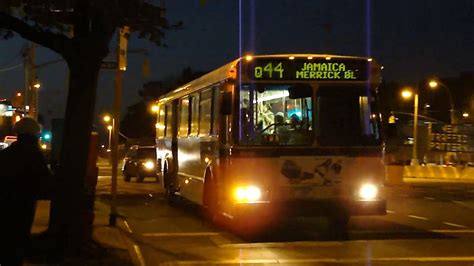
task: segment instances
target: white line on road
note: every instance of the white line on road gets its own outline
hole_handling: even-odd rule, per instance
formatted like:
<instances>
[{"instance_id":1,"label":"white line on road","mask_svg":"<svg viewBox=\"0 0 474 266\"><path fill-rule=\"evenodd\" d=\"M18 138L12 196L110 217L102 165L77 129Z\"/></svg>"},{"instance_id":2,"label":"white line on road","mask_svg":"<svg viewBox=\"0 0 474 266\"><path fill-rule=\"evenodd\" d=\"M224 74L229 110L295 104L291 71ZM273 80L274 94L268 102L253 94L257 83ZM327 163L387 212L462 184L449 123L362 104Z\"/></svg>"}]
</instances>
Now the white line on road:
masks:
<instances>
[{"instance_id":1,"label":"white line on road","mask_svg":"<svg viewBox=\"0 0 474 266\"><path fill-rule=\"evenodd\" d=\"M124 220L123 222L126 228L129 233L132 233L132 231L130 227L127 222L127 221Z\"/></svg>"},{"instance_id":2,"label":"white line on road","mask_svg":"<svg viewBox=\"0 0 474 266\"><path fill-rule=\"evenodd\" d=\"M409 217L422 220L428 220L428 218L419 216L412 215L408 215L408 217Z\"/></svg>"},{"instance_id":3,"label":"white line on road","mask_svg":"<svg viewBox=\"0 0 474 266\"><path fill-rule=\"evenodd\" d=\"M462 201L457 201L453 200L452 202L456 204L464 205L463 204L465 203Z\"/></svg>"},{"instance_id":4,"label":"white line on road","mask_svg":"<svg viewBox=\"0 0 474 266\"><path fill-rule=\"evenodd\" d=\"M424 197L424 199L431 200L435 200L435 198L431 197Z\"/></svg>"},{"instance_id":5,"label":"white line on road","mask_svg":"<svg viewBox=\"0 0 474 266\"><path fill-rule=\"evenodd\" d=\"M220 248L251 248L249 249L256 248L268 248L291 247L312 247L316 246L317 247L340 246L343 244L340 242L322 242L302 241L298 241L296 242L290 242L292 243L285 242L277 243L279 242L257 243L241 243L227 244L219 245Z\"/></svg>"},{"instance_id":6,"label":"white line on road","mask_svg":"<svg viewBox=\"0 0 474 266\"><path fill-rule=\"evenodd\" d=\"M438 230L431 230L431 232L438 233L462 233L473 234L474 232L474 230L468 229L457 229L453 230L445 229L442 229Z\"/></svg>"},{"instance_id":7,"label":"white line on road","mask_svg":"<svg viewBox=\"0 0 474 266\"><path fill-rule=\"evenodd\" d=\"M213 236L221 234L217 232L175 232L173 233L143 233L142 236L149 237L177 237L196 236Z\"/></svg>"},{"instance_id":8,"label":"white line on road","mask_svg":"<svg viewBox=\"0 0 474 266\"><path fill-rule=\"evenodd\" d=\"M443 224L449 225L455 227L464 228L468 228L467 226L456 224L447 222L443 222Z\"/></svg>"},{"instance_id":9,"label":"white line on road","mask_svg":"<svg viewBox=\"0 0 474 266\"><path fill-rule=\"evenodd\" d=\"M393 214L394 212L395 214L395 211L389 210L388 210L385 212Z\"/></svg>"},{"instance_id":10,"label":"white line on road","mask_svg":"<svg viewBox=\"0 0 474 266\"><path fill-rule=\"evenodd\" d=\"M200 265L233 264L239 265L244 264L289 264L291 265L298 264L335 263L344 264L367 263L369 259L372 262L388 262L392 261L405 262L411 261L418 262L439 262L437 261L446 262L472 262L474 258L473 256L466 256L464 257L397 257L365 258L349 258L345 259L333 258L319 258L297 259L238 259L216 260L204 260L174 261L162 264L160 265Z\"/></svg>"},{"instance_id":11,"label":"white line on road","mask_svg":"<svg viewBox=\"0 0 474 266\"><path fill-rule=\"evenodd\" d=\"M142 254L140 249L138 245L135 245L133 246L135 251L140 264L140 266L145 266L145 262Z\"/></svg>"}]
</instances>

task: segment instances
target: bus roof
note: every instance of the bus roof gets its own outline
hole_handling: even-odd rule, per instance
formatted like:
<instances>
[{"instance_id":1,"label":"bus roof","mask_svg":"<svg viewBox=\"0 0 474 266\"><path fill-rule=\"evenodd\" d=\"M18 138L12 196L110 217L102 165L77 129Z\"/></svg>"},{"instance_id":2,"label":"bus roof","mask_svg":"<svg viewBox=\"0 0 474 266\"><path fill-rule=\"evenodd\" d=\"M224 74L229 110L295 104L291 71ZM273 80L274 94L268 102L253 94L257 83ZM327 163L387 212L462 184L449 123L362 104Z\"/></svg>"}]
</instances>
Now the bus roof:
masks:
<instances>
[{"instance_id":1,"label":"bus roof","mask_svg":"<svg viewBox=\"0 0 474 266\"><path fill-rule=\"evenodd\" d=\"M205 87L225 81L232 78L235 78L237 73L237 64L241 61L249 59L249 61L255 58L292 58L290 57L299 58L316 58L337 59L355 59L372 61L370 62L378 67L378 63L370 57L353 56L328 54L272 54L270 55L248 55L240 57L196 79L183 85L172 91L160 97L158 103L166 102L183 96Z\"/></svg>"}]
</instances>

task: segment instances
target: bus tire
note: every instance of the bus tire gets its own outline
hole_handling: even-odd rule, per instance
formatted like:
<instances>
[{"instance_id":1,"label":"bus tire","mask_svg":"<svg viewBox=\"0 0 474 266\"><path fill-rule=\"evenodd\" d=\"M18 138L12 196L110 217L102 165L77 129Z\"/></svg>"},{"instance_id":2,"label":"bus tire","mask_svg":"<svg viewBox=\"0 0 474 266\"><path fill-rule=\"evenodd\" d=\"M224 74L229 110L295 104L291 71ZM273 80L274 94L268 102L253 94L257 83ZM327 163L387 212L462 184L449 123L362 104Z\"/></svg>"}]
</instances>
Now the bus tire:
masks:
<instances>
[{"instance_id":1,"label":"bus tire","mask_svg":"<svg viewBox=\"0 0 474 266\"><path fill-rule=\"evenodd\" d=\"M346 209L339 209L341 210L335 211L328 216L329 226L328 235L331 239L344 240L348 239L349 238L348 233L349 229L348 228L348 224L350 219L350 215Z\"/></svg>"},{"instance_id":2,"label":"bus tire","mask_svg":"<svg viewBox=\"0 0 474 266\"><path fill-rule=\"evenodd\" d=\"M218 219L219 209L218 204L217 187L215 183L215 180L210 172L211 171L206 171L203 193L203 200L202 198L203 204L202 209L204 217L212 223L216 223Z\"/></svg>"},{"instance_id":3,"label":"bus tire","mask_svg":"<svg viewBox=\"0 0 474 266\"><path fill-rule=\"evenodd\" d=\"M137 176L137 181L138 183L142 183L144 181L144 177L138 173Z\"/></svg>"},{"instance_id":4,"label":"bus tire","mask_svg":"<svg viewBox=\"0 0 474 266\"><path fill-rule=\"evenodd\" d=\"M176 206L178 202L178 196L174 193L176 192L174 186L174 175L168 171L168 165L166 165L163 169L164 188L165 192L165 198L169 206Z\"/></svg>"}]
</instances>

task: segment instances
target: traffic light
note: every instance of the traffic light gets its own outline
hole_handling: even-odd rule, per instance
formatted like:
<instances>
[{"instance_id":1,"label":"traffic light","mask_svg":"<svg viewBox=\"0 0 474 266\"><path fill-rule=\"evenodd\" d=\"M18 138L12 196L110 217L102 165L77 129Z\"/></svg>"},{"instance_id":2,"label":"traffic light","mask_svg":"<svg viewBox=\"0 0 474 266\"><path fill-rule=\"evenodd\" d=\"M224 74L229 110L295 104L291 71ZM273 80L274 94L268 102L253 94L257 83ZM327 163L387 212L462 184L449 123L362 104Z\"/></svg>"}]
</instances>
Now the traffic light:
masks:
<instances>
[{"instance_id":1,"label":"traffic light","mask_svg":"<svg viewBox=\"0 0 474 266\"><path fill-rule=\"evenodd\" d=\"M42 141L45 142L50 142L52 137L52 135L50 131L48 131L44 130L43 132L42 130L41 137Z\"/></svg>"}]
</instances>

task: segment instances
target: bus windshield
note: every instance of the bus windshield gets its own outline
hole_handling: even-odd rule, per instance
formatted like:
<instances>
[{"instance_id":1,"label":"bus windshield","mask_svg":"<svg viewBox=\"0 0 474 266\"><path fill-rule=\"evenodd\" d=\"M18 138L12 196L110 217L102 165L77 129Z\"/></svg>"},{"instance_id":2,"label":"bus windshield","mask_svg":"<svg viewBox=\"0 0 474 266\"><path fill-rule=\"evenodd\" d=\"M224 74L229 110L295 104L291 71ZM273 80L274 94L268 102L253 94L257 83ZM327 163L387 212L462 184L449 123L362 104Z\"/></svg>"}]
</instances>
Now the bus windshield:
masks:
<instances>
[{"instance_id":1,"label":"bus windshield","mask_svg":"<svg viewBox=\"0 0 474 266\"><path fill-rule=\"evenodd\" d=\"M316 139L320 145L343 146L353 146L376 145L381 144L380 127L380 120L375 102L375 93L366 88L338 87L331 87L325 88L318 88L316 106Z\"/></svg>"},{"instance_id":2,"label":"bus windshield","mask_svg":"<svg viewBox=\"0 0 474 266\"><path fill-rule=\"evenodd\" d=\"M239 145L273 145L277 146L300 145L310 145L316 140L319 146L358 146L377 145L381 144L380 123L375 103L375 94L369 89L357 87L319 87L314 94L313 89L308 85L280 84L244 84L240 88L239 139Z\"/></svg>"},{"instance_id":3,"label":"bus windshield","mask_svg":"<svg viewBox=\"0 0 474 266\"><path fill-rule=\"evenodd\" d=\"M312 88L308 86L301 86L289 84L246 84L241 86L240 93L240 118L239 143L242 145L302 145L309 144L314 140L313 131Z\"/></svg>"}]
</instances>

